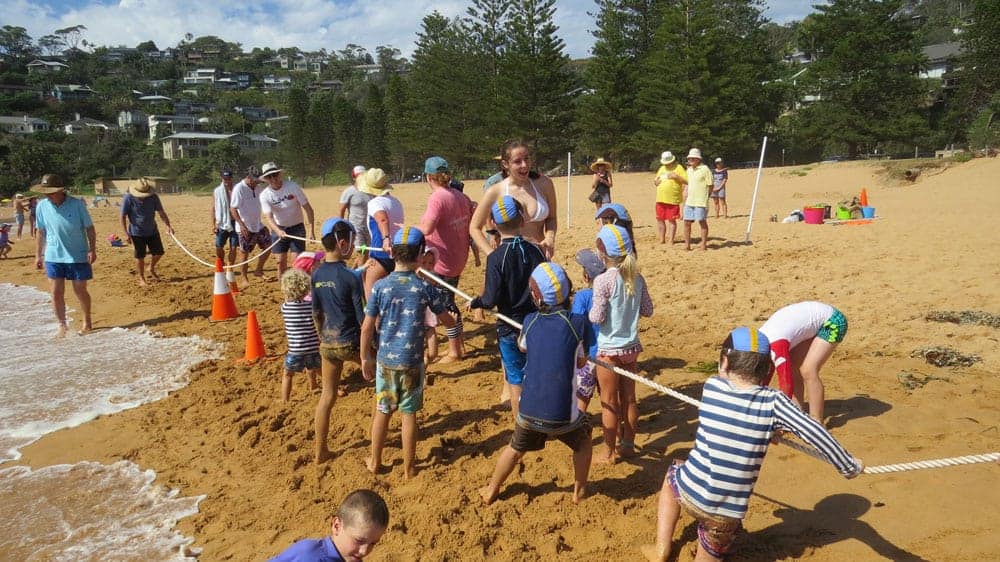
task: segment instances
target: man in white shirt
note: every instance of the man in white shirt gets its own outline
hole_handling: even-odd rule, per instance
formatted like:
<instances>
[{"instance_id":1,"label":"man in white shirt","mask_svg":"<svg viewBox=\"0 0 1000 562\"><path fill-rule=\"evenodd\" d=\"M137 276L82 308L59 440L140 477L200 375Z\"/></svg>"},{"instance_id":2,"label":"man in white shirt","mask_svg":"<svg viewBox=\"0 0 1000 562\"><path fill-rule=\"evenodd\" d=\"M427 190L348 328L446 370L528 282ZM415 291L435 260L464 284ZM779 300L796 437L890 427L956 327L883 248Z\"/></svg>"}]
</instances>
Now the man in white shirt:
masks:
<instances>
[{"instance_id":1,"label":"man in white shirt","mask_svg":"<svg viewBox=\"0 0 1000 562\"><path fill-rule=\"evenodd\" d=\"M261 221L260 189L258 189L260 170L255 166L251 166L247 171L245 177L233 187L230 203L230 213L239 237L239 247L240 261L245 262L255 247L259 247L263 252L258 259L255 274L258 278L264 276L264 265L270 254L271 234ZM244 286L249 285L248 270L248 264L244 263L241 267L241 272Z\"/></svg>"},{"instance_id":2,"label":"man in white shirt","mask_svg":"<svg viewBox=\"0 0 1000 562\"><path fill-rule=\"evenodd\" d=\"M236 262L236 255L239 244L239 236L235 229L233 220L230 210L230 204L233 187L233 172L225 168L220 174L221 182L215 189L213 193L212 220L212 231L215 236L216 257L220 259L227 258L227 263L231 265ZM227 243L229 244L228 256L224 249Z\"/></svg>"},{"instance_id":3,"label":"man in white shirt","mask_svg":"<svg viewBox=\"0 0 1000 562\"><path fill-rule=\"evenodd\" d=\"M280 239L273 249L273 253L278 257L278 273L279 279L288 266L288 254L291 253L291 262L305 249L306 226L303 222L303 213L309 228L309 239L315 239L314 220L314 213L302 188L292 180L283 180L282 171L273 161L263 164L261 177L268 185L261 194L260 200L262 217L265 223Z\"/></svg>"}]
</instances>

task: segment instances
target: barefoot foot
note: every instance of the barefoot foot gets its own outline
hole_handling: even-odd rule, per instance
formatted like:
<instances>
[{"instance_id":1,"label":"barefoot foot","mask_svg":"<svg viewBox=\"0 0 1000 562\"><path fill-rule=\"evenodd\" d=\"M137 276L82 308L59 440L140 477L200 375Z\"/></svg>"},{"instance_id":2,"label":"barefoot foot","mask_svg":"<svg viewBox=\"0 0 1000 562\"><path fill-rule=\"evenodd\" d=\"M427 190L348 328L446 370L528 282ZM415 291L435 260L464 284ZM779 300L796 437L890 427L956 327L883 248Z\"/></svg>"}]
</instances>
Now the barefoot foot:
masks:
<instances>
[{"instance_id":1,"label":"barefoot foot","mask_svg":"<svg viewBox=\"0 0 1000 562\"><path fill-rule=\"evenodd\" d=\"M365 462L366 467L368 471L374 475L376 475L380 472L382 467L380 463L376 465L372 457L368 457Z\"/></svg>"},{"instance_id":2,"label":"barefoot foot","mask_svg":"<svg viewBox=\"0 0 1000 562\"><path fill-rule=\"evenodd\" d=\"M333 454L328 450L318 451L315 457L315 464L321 464L333 458Z\"/></svg>"},{"instance_id":3,"label":"barefoot foot","mask_svg":"<svg viewBox=\"0 0 1000 562\"><path fill-rule=\"evenodd\" d=\"M490 486L485 486L479 489L479 494L484 505L490 505L496 500L497 494L491 490Z\"/></svg>"},{"instance_id":4,"label":"barefoot foot","mask_svg":"<svg viewBox=\"0 0 1000 562\"><path fill-rule=\"evenodd\" d=\"M60 325L57 329L57 331L55 335L55 339L61 339L65 338L67 331L67 326L65 325Z\"/></svg>"},{"instance_id":5,"label":"barefoot foot","mask_svg":"<svg viewBox=\"0 0 1000 562\"><path fill-rule=\"evenodd\" d=\"M669 548L665 548L652 544L647 544L640 547L640 551L647 560L651 562L665 562L669 555Z\"/></svg>"},{"instance_id":6,"label":"barefoot foot","mask_svg":"<svg viewBox=\"0 0 1000 562\"><path fill-rule=\"evenodd\" d=\"M579 504L582 499L586 498L586 485L581 485L575 484L574 487L573 497L572 500L574 504Z\"/></svg>"}]
</instances>

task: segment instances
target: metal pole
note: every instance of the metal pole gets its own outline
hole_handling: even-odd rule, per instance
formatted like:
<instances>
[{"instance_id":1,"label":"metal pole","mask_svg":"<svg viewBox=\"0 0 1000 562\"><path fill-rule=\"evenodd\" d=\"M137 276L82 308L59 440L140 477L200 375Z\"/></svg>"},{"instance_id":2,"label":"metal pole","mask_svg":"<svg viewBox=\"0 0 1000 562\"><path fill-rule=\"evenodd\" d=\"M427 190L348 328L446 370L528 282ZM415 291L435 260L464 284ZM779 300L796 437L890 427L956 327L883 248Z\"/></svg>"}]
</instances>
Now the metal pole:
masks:
<instances>
[{"instance_id":1,"label":"metal pole","mask_svg":"<svg viewBox=\"0 0 1000 562\"><path fill-rule=\"evenodd\" d=\"M571 165L572 161L572 156L571 152L567 152L567 180L566 213L566 227L570 227L570 212L571 190L571 183L572 169Z\"/></svg>"},{"instance_id":2,"label":"metal pole","mask_svg":"<svg viewBox=\"0 0 1000 562\"><path fill-rule=\"evenodd\" d=\"M767 142L767 136L764 136L763 139L759 162L755 183L751 207L750 209L747 229L746 234L745 243L749 244L753 218L755 210L760 182L764 158Z\"/></svg>"}]
</instances>

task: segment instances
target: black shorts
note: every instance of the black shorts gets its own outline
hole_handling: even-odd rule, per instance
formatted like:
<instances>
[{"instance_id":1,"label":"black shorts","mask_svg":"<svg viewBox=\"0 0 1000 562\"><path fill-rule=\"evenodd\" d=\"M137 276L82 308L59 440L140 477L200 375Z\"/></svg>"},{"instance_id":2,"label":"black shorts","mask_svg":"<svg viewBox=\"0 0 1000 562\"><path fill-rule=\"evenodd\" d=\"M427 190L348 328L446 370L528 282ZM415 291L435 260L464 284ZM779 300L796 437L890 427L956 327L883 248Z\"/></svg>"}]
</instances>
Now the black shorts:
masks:
<instances>
[{"instance_id":1,"label":"black shorts","mask_svg":"<svg viewBox=\"0 0 1000 562\"><path fill-rule=\"evenodd\" d=\"M395 269L395 263L393 259L389 258L382 258L372 257L371 259L375 260L387 273L392 273Z\"/></svg>"},{"instance_id":2,"label":"black shorts","mask_svg":"<svg viewBox=\"0 0 1000 562\"><path fill-rule=\"evenodd\" d=\"M568 432L553 436L539 431L533 430L516 423L514 433L511 438L510 447L514 450L521 453L543 449L546 441L550 438L554 438L564 443L576 453L583 444L591 439L591 428L589 418L586 413L580 412L583 419L579 426Z\"/></svg>"},{"instance_id":3,"label":"black shorts","mask_svg":"<svg viewBox=\"0 0 1000 562\"><path fill-rule=\"evenodd\" d=\"M305 251L305 241L289 238L281 238L273 248L271 253L278 254L282 254L286 253L290 250L294 253L298 254ZM305 238L306 232L303 222L298 224L286 227L282 227L286 234L296 236L301 238Z\"/></svg>"},{"instance_id":4,"label":"black shorts","mask_svg":"<svg viewBox=\"0 0 1000 562\"><path fill-rule=\"evenodd\" d=\"M162 256L164 253L164 248L158 232L151 236L131 236L134 249L134 255L136 259L143 259L148 253L154 256Z\"/></svg>"}]
</instances>

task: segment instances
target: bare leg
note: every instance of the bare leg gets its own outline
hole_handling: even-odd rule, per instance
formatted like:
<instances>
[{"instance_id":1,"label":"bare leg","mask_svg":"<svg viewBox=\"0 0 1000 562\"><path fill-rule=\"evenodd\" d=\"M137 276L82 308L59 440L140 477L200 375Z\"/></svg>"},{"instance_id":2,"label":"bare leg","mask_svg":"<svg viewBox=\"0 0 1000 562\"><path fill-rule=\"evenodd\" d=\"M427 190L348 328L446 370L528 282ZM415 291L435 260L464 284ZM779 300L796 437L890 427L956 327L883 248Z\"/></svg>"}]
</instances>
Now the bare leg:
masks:
<instances>
[{"instance_id":1,"label":"bare leg","mask_svg":"<svg viewBox=\"0 0 1000 562\"><path fill-rule=\"evenodd\" d=\"M577 504L586 497L586 489L592 457L592 443L589 430L586 437L581 444L579 450L574 452L573 457L575 484L574 482L573 503Z\"/></svg>"},{"instance_id":2,"label":"bare leg","mask_svg":"<svg viewBox=\"0 0 1000 562\"><path fill-rule=\"evenodd\" d=\"M145 262L144 258L137 258L137 272L138 284L143 287L147 286L145 275Z\"/></svg>"},{"instance_id":3,"label":"bare leg","mask_svg":"<svg viewBox=\"0 0 1000 562\"><path fill-rule=\"evenodd\" d=\"M722 204L723 216L724 218L728 218L728 210L727 203L725 198L720 198L721 206Z\"/></svg>"},{"instance_id":4,"label":"bare leg","mask_svg":"<svg viewBox=\"0 0 1000 562\"><path fill-rule=\"evenodd\" d=\"M369 471L373 474L377 474L382 466L382 453L384 446L390 414L381 412L376 409L373 418L372 424L371 445L372 446L371 455L367 460L366 465Z\"/></svg>"},{"instance_id":5,"label":"bare leg","mask_svg":"<svg viewBox=\"0 0 1000 562\"><path fill-rule=\"evenodd\" d=\"M700 249L703 251L707 250L707 245L709 229L707 220L703 220L699 222L701 233L701 240Z\"/></svg>"},{"instance_id":6,"label":"bare leg","mask_svg":"<svg viewBox=\"0 0 1000 562\"><path fill-rule=\"evenodd\" d=\"M500 488L511 473L524 454L514 450L508 445L502 451L498 459L494 472L488 485L480 489L480 495L484 504L489 505L497 498Z\"/></svg>"},{"instance_id":7,"label":"bare leg","mask_svg":"<svg viewBox=\"0 0 1000 562\"><path fill-rule=\"evenodd\" d=\"M245 289L245 288L249 287L249 276L248 278L249 265L248 263L244 263L240 266L241 282L241 287ZM241 248L239 251L239 261L241 262L245 262L249 256L248 252L243 252Z\"/></svg>"},{"instance_id":8,"label":"bare leg","mask_svg":"<svg viewBox=\"0 0 1000 562\"><path fill-rule=\"evenodd\" d=\"M79 333L83 335L88 333L93 329L91 311L91 299L87 287L87 281L72 281L72 286L75 294L80 303L84 317L84 321Z\"/></svg>"},{"instance_id":9,"label":"bare leg","mask_svg":"<svg viewBox=\"0 0 1000 562\"><path fill-rule=\"evenodd\" d=\"M662 220L657 220L657 226L658 234L660 238L660 243L663 244L665 243L666 229L666 223Z\"/></svg>"},{"instance_id":10,"label":"bare leg","mask_svg":"<svg viewBox=\"0 0 1000 562\"><path fill-rule=\"evenodd\" d=\"M161 280L156 271L156 266L162 257L162 255L152 255L150 262L150 277L156 281Z\"/></svg>"},{"instance_id":11,"label":"bare leg","mask_svg":"<svg viewBox=\"0 0 1000 562\"><path fill-rule=\"evenodd\" d=\"M685 250L691 250L691 235L692 221L684 220L684 234Z\"/></svg>"},{"instance_id":12,"label":"bare leg","mask_svg":"<svg viewBox=\"0 0 1000 562\"><path fill-rule=\"evenodd\" d=\"M820 370L832 354L837 345L818 338L813 338L808 344L804 358L799 365L805 396L808 397L809 411L810 416L823 424L825 392L823 383L819 376ZM804 346L806 342L796 347L796 352L800 346Z\"/></svg>"},{"instance_id":13,"label":"bare leg","mask_svg":"<svg viewBox=\"0 0 1000 562\"><path fill-rule=\"evenodd\" d=\"M656 545L642 545L641 551L649 562L665 562L670 555L671 547L671 542L680 513L680 507L679 502L672 489L667 478L665 476L658 502L657 527Z\"/></svg>"},{"instance_id":14,"label":"bare leg","mask_svg":"<svg viewBox=\"0 0 1000 562\"><path fill-rule=\"evenodd\" d=\"M310 389L313 390L321 389L321 385L318 381L317 373L318 374L316 369L307 369L307 374L309 378L310 385ZM339 384L338 389L339 391Z\"/></svg>"},{"instance_id":15,"label":"bare leg","mask_svg":"<svg viewBox=\"0 0 1000 562\"><path fill-rule=\"evenodd\" d=\"M596 369L601 402L602 427L606 453L597 457L594 462L598 464L606 464L614 462L617 456L616 451L618 428L620 420L619 376L611 370L602 366L597 366ZM604 356L600 358L607 361L608 357Z\"/></svg>"},{"instance_id":16,"label":"bare leg","mask_svg":"<svg viewBox=\"0 0 1000 562\"><path fill-rule=\"evenodd\" d=\"M620 405L624 411L624 415L622 420L621 451L621 456L632 456L634 453L634 443L637 432L638 420L638 411L635 388L635 382L630 379L622 377L619 381L619 389ZM635 371L636 367L635 363L621 366L626 370Z\"/></svg>"},{"instance_id":17,"label":"bare leg","mask_svg":"<svg viewBox=\"0 0 1000 562\"><path fill-rule=\"evenodd\" d=\"M283 274L288 268L288 253L286 252L284 253L276 254L278 261L278 278L280 279Z\"/></svg>"},{"instance_id":18,"label":"bare leg","mask_svg":"<svg viewBox=\"0 0 1000 562\"><path fill-rule=\"evenodd\" d=\"M290 398L290 395L292 384L293 373L286 369L283 374L282 378L281 387L281 398L283 402L288 402Z\"/></svg>"},{"instance_id":19,"label":"bare leg","mask_svg":"<svg viewBox=\"0 0 1000 562\"><path fill-rule=\"evenodd\" d=\"M675 219L669 221L669 236L672 244L676 243L676 237L677 223Z\"/></svg>"},{"instance_id":20,"label":"bare leg","mask_svg":"<svg viewBox=\"0 0 1000 562\"><path fill-rule=\"evenodd\" d=\"M234 246L230 246L227 257L228 259L228 263L230 266L236 262L237 248ZM219 256L220 258L223 256Z\"/></svg>"},{"instance_id":21,"label":"bare leg","mask_svg":"<svg viewBox=\"0 0 1000 562\"><path fill-rule=\"evenodd\" d=\"M418 426L415 413L402 413L402 426L403 462L404 477L407 479L413 478L416 474L415 461L415 455L416 443L418 439Z\"/></svg>"},{"instance_id":22,"label":"bare leg","mask_svg":"<svg viewBox=\"0 0 1000 562\"><path fill-rule=\"evenodd\" d=\"M322 358L322 392L316 407L314 425L316 444L315 462L322 463L332 457L327 445L327 440L329 429L330 415L337 398L337 389L343 365L342 361L332 361Z\"/></svg>"},{"instance_id":23,"label":"bare leg","mask_svg":"<svg viewBox=\"0 0 1000 562\"><path fill-rule=\"evenodd\" d=\"M255 269L255 275L258 277L264 277L264 267L268 257L271 255L271 251L269 250L261 254L257 261L257 265Z\"/></svg>"},{"instance_id":24,"label":"bare leg","mask_svg":"<svg viewBox=\"0 0 1000 562\"><path fill-rule=\"evenodd\" d=\"M59 325L57 330L56 337L61 338L65 336L67 327L65 300L65 279L59 278L57 279L50 279L50 285L52 296L52 306Z\"/></svg>"},{"instance_id":25,"label":"bare leg","mask_svg":"<svg viewBox=\"0 0 1000 562\"><path fill-rule=\"evenodd\" d=\"M513 417L516 423L519 412L519 400L521 395L522 387L521 385L516 385L508 383L511 407Z\"/></svg>"},{"instance_id":26,"label":"bare leg","mask_svg":"<svg viewBox=\"0 0 1000 562\"><path fill-rule=\"evenodd\" d=\"M363 276L365 297L366 301L370 298L372 289L375 282L387 276L388 272L384 269L380 263L373 259L368 261L368 266L365 270Z\"/></svg>"}]
</instances>

